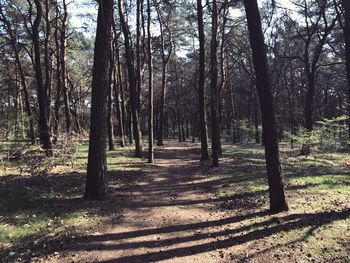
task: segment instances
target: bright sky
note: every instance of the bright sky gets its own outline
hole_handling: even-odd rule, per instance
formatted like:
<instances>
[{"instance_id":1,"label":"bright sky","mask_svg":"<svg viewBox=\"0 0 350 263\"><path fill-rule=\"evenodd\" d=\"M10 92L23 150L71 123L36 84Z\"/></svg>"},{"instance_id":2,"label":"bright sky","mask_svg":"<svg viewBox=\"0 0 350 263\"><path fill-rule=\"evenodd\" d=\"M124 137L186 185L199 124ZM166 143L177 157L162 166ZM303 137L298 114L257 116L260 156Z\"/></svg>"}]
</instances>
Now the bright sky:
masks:
<instances>
[{"instance_id":1,"label":"bright sky","mask_svg":"<svg viewBox=\"0 0 350 263\"><path fill-rule=\"evenodd\" d=\"M92 0L88 1L84 0L71 0L69 7L69 11L71 15L71 21L73 26L78 29L84 29L88 32L93 33L95 26L95 21L97 14L97 2ZM290 0L276 0L277 6L281 8L285 8L293 10L294 7ZM237 10L233 10L233 14L240 15L240 10L236 9ZM258 0L260 4L267 1L272 1L270 0Z\"/></svg>"}]
</instances>

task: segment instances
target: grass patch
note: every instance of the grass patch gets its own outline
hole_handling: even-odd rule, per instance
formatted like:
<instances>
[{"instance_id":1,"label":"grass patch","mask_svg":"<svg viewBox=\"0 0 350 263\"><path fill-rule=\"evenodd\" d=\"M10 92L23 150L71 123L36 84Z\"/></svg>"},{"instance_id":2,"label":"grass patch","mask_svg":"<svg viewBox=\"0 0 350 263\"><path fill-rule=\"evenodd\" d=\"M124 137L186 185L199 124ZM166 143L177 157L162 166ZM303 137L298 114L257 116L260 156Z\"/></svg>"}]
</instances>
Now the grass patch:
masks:
<instances>
[{"instance_id":1,"label":"grass patch","mask_svg":"<svg viewBox=\"0 0 350 263\"><path fill-rule=\"evenodd\" d=\"M86 202L81 199L85 185L85 177L88 153L88 140L72 141L72 147L67 150L56 148L54 158L47 159L38 146L29 146L24 143L0 143L0 153L3 158L3 166L0 173L0 245L0 257L11 261L12 251L16 251L15 257L20 253L31 253L23 248L32 248L42 249L49 245L48 240L53 237L58 240L68 236L72 236L95 228L99 225L121 212L120 207L111 192L110 199L116 202L105 201L97 203L93 201ZM111 187L118 188L138 179L143 162L132 157L133 147L126 147L107 152L107 156L109 179ZM6 155L14 155L8 159Z\"/></svg>"}]
</instances>

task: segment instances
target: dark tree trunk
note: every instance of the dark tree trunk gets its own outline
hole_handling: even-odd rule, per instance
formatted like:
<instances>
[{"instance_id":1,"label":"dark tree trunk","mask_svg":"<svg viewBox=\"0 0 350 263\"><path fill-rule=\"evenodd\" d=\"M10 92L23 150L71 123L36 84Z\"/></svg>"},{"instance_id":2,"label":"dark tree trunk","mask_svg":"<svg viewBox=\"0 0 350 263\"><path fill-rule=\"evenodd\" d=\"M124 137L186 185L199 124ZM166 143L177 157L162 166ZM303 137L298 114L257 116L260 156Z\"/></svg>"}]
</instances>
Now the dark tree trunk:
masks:
<instances>
[{"instance_id":1,"label":"dark tree trunk","mask_svg":"<svg viewBox=\"0 0 350 263\"><path fill-rule=\"evenodd\" d=\"M119 47L116 29L114 24L113 23L113 28L115 37L114 41L115 59L116 63L113 64L114 72L113 84L114 90L116 103L117 115L119 124L118 126L120 141L120 145L121 147L125 147L125 127L126 121L125 117L126 113L125 112L124 93L123 86L123 80L122 76L121 69L119 54Z\"/></svg>"},{"instance_id":2,"label":"dark tree trunk","mask_svg":"<svg viewBox=\"0 0 350 263\"><path fill-rule=\"evenodd\" d=\"M201 0L197 0L197 16L198 22L199 44L199 70L198 87L199 109L199 121L200 129L201 151L201 161L209 160L208 147L207 126L206 122L205 99L205 45L205 41L203 21L203 11L202 7Z\"/></svg>"},{"instance_id":3,"label":"dark tree trunk","mask_svg":"<svg viewBox=\"0 0 350 263\"><path fill-rule=\"evenodd\" d=\"M137 86L135 73L133 53L132 48L130 44L129 37L129 30L124 17L122 6L122 0L118 0L118 7L121 25L124 36L125 52L128 74L129 82L130 98L130 102L132 117L132 122L133 134L135 141L135 157L142 157L142 140L140 126L138 113L137 108L138 108L137 103Z\"/></svg>"},{"instance_id":4,"label":"dark tree trunk","mask_svg":"<svg viewBox=\"0 0 350 263\"><path fill-rule=\"evenodd\" d=\"M136 51L135 49L136 57L136 101L138 114L140 114L141 106L141 88L142 84L141 82L142 78L141 73L141 23L140 21L141 13L143 2L142 0L136 0Z\"/></svg>"},{"instance_id":5,"label":"dark tree trunk","mask_svg":"<svg viewBox=\"0 0 350 263\"><path fill-rule=\"evenodd\" d=\"M344 9L345 22L344 31L345 46L346 62L347 79L348 99L348 114L350 117L350 2L347 0L342 0L342 4ZM349 139L350 137L350 119L349 117L348 123L349 135Z\"/></svg>"},{"instance_id":6,"label":"dark tree trunk","mask_svg":"<svg viewBox=\"0 0 350 263\"><path fill-rule=\"evenodd\" d=\"M219 148L220 140L219 129L218 116L217 118L218 110L218 90L217 83L218 78L217 57L217 33L218 21L217 5L216 0L213 0L212 15L212 24L211 47L210 61L211 69L211 117L212 139L212 167L219 167Z\"/></svg>"},{"instance_id":7,"label":"dark tree trunk","mask_svg":"<svg viewBox=\"0 0 350 263\"><path fill-rule=\"evenodd\" d=\"M165 25L167 30L168 30L170 40L168 53L166 56L165 51L164 31L163 24L164 22L162 18L161 13L159 9L159 6L156 7L158 21L159 23L160 34L161 48L162 70L161 92L160 103L160 114L158 130L158 140L157 145L159 146L163 146L164 142L163 143L164 138L165 106L166 91L167 87L166 85L167 83L167 66L171 56L173 43L172 42L172 37L171 32L167 26Z\"/></svg>"},{"instance_id":8,"label":"dark tree trunk","mask_svg":"<svg viewBox=\"0 0 350 263\"><path fill-rule=\"evenodd\" d=\"M314 103L315 89L315 80L313 75L308 74L308 89L306 95L305 106L304 111L305 123L304 125L307 130L311 132L313 129L313 112L314 106L313 108Z\"/></svg>"},{"instance_id":9,"label":"dark tree trunk","mask_svg":"<svg viewBox=\"0 0 350 263\"><path fill-rule=\"evenodd\" d=\"M115 39L114 42L114 46L116 53L115 55L114 53L114 62L112 66L113 68L113 83L114 97L116 105L116 111L118 123L118 129L119 143L121 147L125 147L124 125L124 119L122 109L122 105L120 105L124 102L120 100L120 96L119 91L121 91L123 87L122 86L121 80L119 74L117 74L117 67L119 67L119 65L116 66L115 60L117 60L117 63L119 63L119 55L117 39ZM114 29L114 33L116 36L116 32Z\"/></svg>"},{"instance_id":10,"label":"dark tree trunk","mask_svg":"<svg viewBox=\"0 0 350 263\"><path fill-rule=\"evenodd\" d=\"M66 131L69 133L71 130L71 125L70 106L68 93L67 76L66 48L67 44L67 23L68 25L67 17L68 19L67 5L66 0L63 0L63 18L62 22L61 43L61 64L62 84L62 88L64 100L64 104L65 108L64 110L65 114L66 126Z\"/></svg>"},{"instance_id":11,"label":"dark tree trunk","mask_svg":"<svg viewBox=\"0 0 350 263\"><path fill-rule=\"evenodd\" d=\"M45 81L44 85L48 95L48 99L47 101L48 105L46 107L48 112L47 113L48 124L50 127L50 113L51 109L50 104L51 97L52 77L51 79L52 74L52 70L51 49L51 29L50 4L51 0L46 0L45 3L45 38L44 42L45 50L44 58L45 68Z\"/></svg>"},{"instance_id":12,"label":"dark tree trunk","mask_svg":"<svg viewBox=\"0 0 350 263\"><path fill-rule=\"evenodd\" d=\"M257 82L257 89L260 100L264 141L265 145L265 154L268 180L269 186L270 208L271 212L279 212L288 210L284 192L284 188L281 175L281 169L279 157L279 150L273 103L273 97L271 92L269 76L268 75L268 66L260 15L258 7L257 0L244 0L245 7L251 46Z\"/></svg>"},{"instance_id":13,"label":"dark tree trunk","mask_svg":"<svg viewBox=\"0 0 350 263\"><path fill-rule=\"evenodd\" d=\"M154 149L153 134L154 126L153 122L154 114L154 110L153 103L154 105L153 90L153 65L152 58L151 37L151 9L150 0L147 0L147 36L148 38L147 43L148 63L149 79L148 77L149 83L149 118L148 120L149 124L148 126L149 140L148 162L153 164L154 160Z\"/></svg>"},{"instance_id":14,"label":"dark tree trunk","mask_svg":"<svg viewBox=\"0 0 350 263\"><path fill-rule=\"evenodd\" d=\"M33 24L33 30L32 34L34 50L34 59L36 80L39 106L39 128L40 140L47 156L52 156L53 154L52 149L52 145L50 137L50 133L47 116L48 95L44 85L42 71L40 48L39 28L42 16L42 6L40 0L35 0L35 4L37 9L36 17Z\"/></svg>"},{"instance_id":15,"label":"dark tree trunk","mask_svg":"<svg viewBox=\"0 0 350 263\"><path fill-rule=\"evenodd\" d=\"M84 195L84 199L92 199L96 200L105 199L107 192L107 180L106 175L107 171L106 152L106 110L107 95L109 84L110 57L111 55L111 27L113 19L113 10L114 0L98 0L99 5L94 55L92 87L91 113L90 124L90 134L89 147L88 162L86 182L86 186Z\"/></svg>"},{"instance_id":16,"label":"dark tree trunk","mask_svg":"<svg viewBox=\"0 0 350 263\"><path fill-rule=\"evenodd\" d=\"M59 38L59 26L58 22L59 18L59 10L57 6L56 13L56 23L55 34L56 58L56 89L56 94L54 108L54 112L53 116L54 120L53 131L53 143L56 144L58 139L59 119L60 117L59 110L60 112L61 102L62 82L61 81L61 57Z\"/></svg>"}]
</instances>

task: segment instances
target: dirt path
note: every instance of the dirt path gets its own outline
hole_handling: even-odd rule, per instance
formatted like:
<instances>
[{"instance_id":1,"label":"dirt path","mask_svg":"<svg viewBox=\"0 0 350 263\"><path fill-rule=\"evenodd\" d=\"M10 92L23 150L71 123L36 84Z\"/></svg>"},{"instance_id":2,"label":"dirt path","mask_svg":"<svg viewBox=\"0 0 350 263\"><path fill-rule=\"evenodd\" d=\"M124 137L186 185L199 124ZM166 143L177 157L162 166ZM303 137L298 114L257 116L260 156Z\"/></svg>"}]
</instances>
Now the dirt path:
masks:
<instances>
[{"instance_id":1,"label":"dirt path","mask_svg":"<svg viewBox=\"0 0 350 263\"><path fill-rule=\"evenodd\" d=\"M213 201L217 200L214 194L210 193L210 179L204 172L209 169L209 164L203 165L198 162L199 156L198 145L188 144L178 144L172 143L157 152L155 165L147 168L145 177L136 184L122 192L123 217L116 225L110 226L98 233L81 239L81 243L70 251L61 261L73 262L156 262L160 261L169 262L224 262L221 240L225 238L225 230L228 226L227 223L235 223L238 219L226 217L226 214L218 209L218 203Z\"/></svg>"}]
</instances>

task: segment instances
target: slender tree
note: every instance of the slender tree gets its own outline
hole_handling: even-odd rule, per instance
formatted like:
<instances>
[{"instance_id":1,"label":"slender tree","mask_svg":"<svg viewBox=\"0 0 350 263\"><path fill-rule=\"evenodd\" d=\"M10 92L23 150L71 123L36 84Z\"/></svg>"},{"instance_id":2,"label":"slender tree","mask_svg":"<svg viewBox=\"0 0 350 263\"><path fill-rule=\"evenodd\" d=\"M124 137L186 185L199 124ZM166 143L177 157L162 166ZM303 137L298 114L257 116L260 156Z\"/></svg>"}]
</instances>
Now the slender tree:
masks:
<instances>
[{"instance_id":1,"label":"slender tree","mask_svg":"<svg viewBox=\"0 0 350 263\"><path fill-rule=\"evenodd\" d=\"M114 0L98 0L99 6L98 13L96 39L95 42L92 87L91 114L90 121L90 132L89 147L86 186L84 195L84 199L105 199L107 192L107 180L106 175L107 171L106 154L106 119L107 107L106 107L108 88L110 84L109 76L111 49L111 27L113 19L113 12Z\"/></svg>"},{"instance_id":2,"label":"slender tree","mask_svg":"<svg viewBox=\"0 0 350 263\"><path fill-rule=\"evenodd\" d=\"M216 0L213 0L212 7L212 23L211 44L210 63L211 71L210 76L211 74L211 120L212 142L212 163L213 167L219 167L219 149L220 139L219 130L218 115L217 117L218 111L218 89L217 85L218 81L218 76L217 53L217 45L218 47L217 39L218 17L218 13Z\"/></svg>"},{"instance_id":3,"label":"slender tree","mask_svg":"<svg viewBox=\"0 0 350 263\"><path fill-rule=\"evenodd\" d=\"M261 20L257 0L244 0L244 4L247 18L250 41L256 77L256 85L260 100L263 132L263 137L265 148L265 154L268 180L269 186L270 208L271 212L280 212L288 209L284 192L284 188L281 175L281 169L279 157L279 150L277 132L273 103L273 97L271 92L266 52L263 33L261 24Z\"/></svg>"},{"instance_id":4,"label":"slender tree","mask_svg":"<svg viewBox=\"0 0 350 263\"><path fill-rule=\"evenodd\" d=\"M36 8L36 16L34 20L32 31L32 35L34 50L34 59L36 82L38 96L39 108L39 130L40 140L47 156L53 156L52 145L50 137L50 132L48 122L48 118L47 114L48 112L47 108L48 104L48 95L44 85L42 68L40 48L40 40L39 29L43 13L41 2L40 0L36 0L34 1Z\"/></svg>"},{"instance_id":5,"label":"slender tree","mask_svg":"<svg viewBox=\"0 0 350 263\"><path fill-rule=\"evenodd\" d=\"M343 28L345 43L345 49L346 63L347 81L348 89L347 87L348 93L348 113L350 117L350 3L348 0L342 0L342 5L344 10L345 24ZM349 139L350 137L350 118L349 118L348 122L349 130Z\"/></svg>"},{"instance_id":6,"label":"slender tree","mask_svg":"<svg viewBox=\"0 0 350 263\"><path fill-rule=\"evenodd\" d=\"M134 63L134 57L132 48L129 37L129 28L127 24L123 13L122 4L122 0L118 0L118 7L120 19L121 26L124 36L125 56L127 67L129 82L130 100L131 112L131 116L132 122L129 123L132 124L133 135L135 140L135 157L142 157L142 140L139 119L138 113L137 98L137 86L135 70Z\"/></svg>"},{"instance_id":7,"label":"slender tree","mask_svg":"<svg viewBox=\"0 0 350 263\"><path fill-rule=\"evenodd\" d=\"M154 160L154 150L153 133L154 127L153 123L154 113L154 108L153 103L154 105L153 84L153 67L152 56L151 39L152 41L151 32L151 9L150 0L147 0L147 35L148 39L147 41L148 63L148 68L149 74L148 78L149 84L149 123L148 127L149 131L149 151L148 162L153 164Z\"/></svg>"},{"instance_id":8,"label":"slender tree","mask_svg":"<svg viewBox=\"0 0 350 263\"><path fill-rule=\"evenodd\" d=\"M162 69L161 91L160 102L160 114L159 118L158 139L157 146L164 146L164 136L165 114L165 104L167 89L167 68L171 57L173 45L172 37L172 33L169 27L166 22L163 18L160 8L159 4L156 6L157 16L159 24L160 36L161 48L160 46L161 51ZM164 30L164 26L167 31L169 38L168 50L166 55L165 39L164 38L165 33Z\"/></svg>"},{"instance_id":9,"label":"slender tree","mask_svg":"<svg viewBox=\"0 0 350 263\"><path fill-rule=\"evenodd\" d=\"M66 55L67 39L67 34L68 16L67 5L66 0L63 0L63 15L61 29L61 44L60 51L61 59L60 57L61 67L61 73L62 75L61 80L64 102L65 110L64 108L65 115L66 127L66 131L69 133L71 130L71 126L70 105L68 92L67 75L67 59Z\"/></svg>"},{"instance_id":10,"label":"slender tree","mask_svg":"<svg viewBox=\"0 0 350 263\"><path fill-rule=\"evenodd\" d=\"M199 109L200 135L201 145L201 161L209 160L208 148L207 127L206 119L205 102L205 40L203 20L203 10L201 0L197 0L197 15L198 25L199 47L199 66L198 87Z\"/></svg>"}]
</instances>

